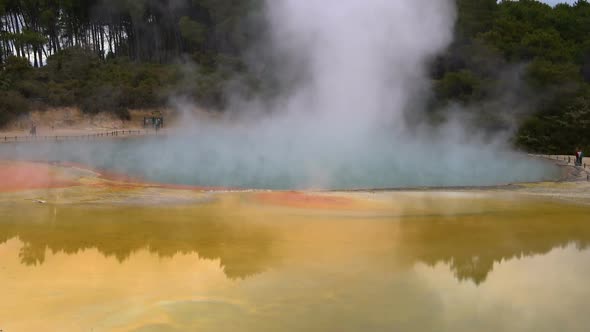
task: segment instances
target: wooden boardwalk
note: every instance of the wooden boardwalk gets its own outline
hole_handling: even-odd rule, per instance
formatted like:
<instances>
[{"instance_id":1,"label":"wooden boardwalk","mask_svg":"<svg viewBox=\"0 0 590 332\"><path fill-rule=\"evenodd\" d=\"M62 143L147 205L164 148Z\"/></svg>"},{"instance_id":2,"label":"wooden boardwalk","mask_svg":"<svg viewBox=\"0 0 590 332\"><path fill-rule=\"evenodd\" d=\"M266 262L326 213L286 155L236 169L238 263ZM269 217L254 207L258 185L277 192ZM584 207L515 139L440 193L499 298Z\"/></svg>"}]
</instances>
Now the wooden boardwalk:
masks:
<instances>
[{"instance_id":1,"label":"wooden boardwalk","mask_svg":"<svg viewBox=\"0 0 590 332\"><path fill-rule=\"evenodd\" d=\"M14 135L0 134L0 144L19 143L31 143L54 142L79 141L89 141L105 139L141 137L159 135L155 130L116 130L114 131L96 132L88 134L56 135Z\"/></svg>"},{"instance_id":2,"label":"wooden boardwalk","mask_svg":"<svg viewBox=\"0 0 590 332\"><path fill-rule=\"evenodd\" d=\"M576 171L576 175L580 180L585 179L590 182L590 158L587 157L583 158L582 166L575 166L575 157L572 155L530 155L532 156L556 161L563 166L567 166L574 167Z\"/></svg>"}]
</instances>

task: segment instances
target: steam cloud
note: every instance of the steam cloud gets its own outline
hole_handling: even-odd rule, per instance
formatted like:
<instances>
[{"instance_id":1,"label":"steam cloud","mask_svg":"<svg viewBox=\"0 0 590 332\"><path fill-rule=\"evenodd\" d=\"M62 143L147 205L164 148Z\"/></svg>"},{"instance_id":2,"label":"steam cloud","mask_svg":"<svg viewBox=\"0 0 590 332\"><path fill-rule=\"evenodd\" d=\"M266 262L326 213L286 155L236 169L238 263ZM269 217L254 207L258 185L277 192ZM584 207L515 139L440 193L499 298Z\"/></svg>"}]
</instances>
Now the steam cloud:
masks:
<instances>
[{"instance_id":1,"label":"steam cloud","mask_svg":"<svg viewBox=\"0 0 590 332\"><path fill-rule=\"evenodd\" d=\"M414 116L423 111L430 89L426 73L427 64L452 41L455 13L454 0L323 0L269 0L266 4L270 41L253 51L253 67L266 68L263 59L274 59L275 65L270 67L287 88L270 100L261 98L247 101L235 96L224 121L215 122L189 121L184 135L146 141L92 144L76 147L60 145L47 149L22 149L21 154L71 160L143 175L154 180L212 186L285 189L386 188L409 186L487 185L502 182L539 180L549 174L546 166L523 158L506 147L501 139L491 142L467 134L460 123L451 123L439 128L410 126L405 120L408 114ZM178 101L173 101L181 109L193 108Z\"/></svg>"},{"instance_id":2,"label":"steam cloud","mask_svg":"<svg viewBox=\"0 0 590 332\"><path fill-rule=\"evenodd\" d=\"M357 0L312 2L308 1L283 0L269 2L270 23L274 45L283 58L290 58L290 63L300 64L296 71L304 73L305 79L285 97L284 104L289 113L298 113L307 110L329 124L333 125L367 129L384 120L394 124L400 124L402 112L407 109L413 96L426 84L424 72L428 60L441 51L451 42L454 18L453 2L422 0L415 1Z\"/></svg>"}]
</instances>

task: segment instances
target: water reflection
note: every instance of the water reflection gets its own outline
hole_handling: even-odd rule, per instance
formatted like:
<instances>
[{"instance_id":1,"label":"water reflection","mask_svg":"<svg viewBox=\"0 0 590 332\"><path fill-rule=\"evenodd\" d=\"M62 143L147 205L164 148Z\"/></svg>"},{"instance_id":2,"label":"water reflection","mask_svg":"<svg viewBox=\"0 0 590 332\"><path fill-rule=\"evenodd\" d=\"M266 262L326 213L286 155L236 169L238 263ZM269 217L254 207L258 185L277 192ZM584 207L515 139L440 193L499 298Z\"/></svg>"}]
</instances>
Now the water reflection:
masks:
<instances>
[{"instance_id":1,"label":"water reflection","mask_svg":"<svg viewBox=\"0 0 590 332\"><path fill-rule=\"evenodd\" d=\"M309 213L303 215L288 211L247 208L235 202L229 205L211 204L194 207L147 207L130 206L93 208L86 206L28 206L22 209L0 208L0 244L15 237L24 243L18 254L23 265L44 264L47 249L53 253L61 252L73 255L87 249L95 248L106 257L116 257L121 264L135 252L144 249L161 258L171 258L178 254L196 253L203 259L219 259L228 278L245 278L266 270L278 262L285 243L293 244L301 241L304 246L323 252L329 246L352 245L358 252L382 245L378 252L407 265L423 263L433 266L440 262L448 263L458 280L471 280L478 284L484 281L496 263L515 258L548 253L552 249L572 244L581 250L590 246L590 215L587 207L562 205L545 201L523 200L516 201L461 198L430 197L419 199L404 196L397 198L397 209L385 210L374 216L352 215L343 218L341 214ZM304 234L299 234L301 229L307 230Z\"/></svg>"},{"instance_id":2,"label":"water reflection","mask_svg":"<svg viewBox=\"0 0 590 332\"><path fill-rule=\"evenodd\" d=\"M427 219L416 219L403 221L400 225L402 233L400 237L401 247L410 262L423 262L432 266L442 262L448 263L458 280L471 280L478 284L485 281L495 264L515 258L546 254L555 248L573 245L580 250L586 249L590 244L590 214L583 208L568 206L561 209L550 205L541 206L527 214L503 214L496 216L456 217L451 216L440 217L435 221Z\"/></svg>"},{"instance_id":3,"label":"water reflection","mask_svg":"<svg viewBox=\"0 0 590 332\"><path fill-rule=\"evenodd\" d=\"M33 206L15 213L14 209L0 211L0 244L15 237L24 243L18 254L23 265L36 265L44 263L47 250L53 253L61 252L71 255L75 255L85 250L95 248L106 257L115 257L122 264L134 253L144 249L161 258L171 258L178 254L198 253L199 257L212 260L219 259L226 275L230 278L244 278L261 272L270 264L272 256L271 251L272 236L271 230L261 225L251 224L244 226L236 217L229 221L225 217L213 214L210 210L201 210L196 213L192 209L123 207L115 208L64 207L41 207Z\"/></svg>"},{"instance_id":4,"label":"water reflection","mask_svg":"<svg viewBox=\"0 0 590 332\"><path fill-rule=\"evenodd\" d=\"M228 201L220 199L199 206L125 207L103 207L75 205L0 207L0 284L4 285L0 311L0 328L10 331L62 330L71 331L388 331L585 331L590 321L585 312L590 300L590 249L590 208L524 199L456 197L430 194L423 197L398 195L373 198L373 204L347 211L311 210L257 204L250 194L240 194Z\"/></svg>"}]
</instances>

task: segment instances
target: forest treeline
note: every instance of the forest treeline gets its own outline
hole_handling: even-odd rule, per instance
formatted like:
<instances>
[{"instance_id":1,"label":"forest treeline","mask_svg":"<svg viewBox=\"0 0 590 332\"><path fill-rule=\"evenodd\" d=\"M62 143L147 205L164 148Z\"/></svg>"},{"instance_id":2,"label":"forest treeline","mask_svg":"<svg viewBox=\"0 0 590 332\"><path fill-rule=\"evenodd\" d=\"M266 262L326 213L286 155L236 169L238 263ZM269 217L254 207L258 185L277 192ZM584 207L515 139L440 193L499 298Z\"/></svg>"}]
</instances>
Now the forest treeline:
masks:
<instances>
[{"instance_id":1,"label":"forest treeline","mask_svg":"<svg viewBox=\"0 0 590 332\"><path fill-rule=\"evenodd\" d=\"M577 147L590 148L590 46L590 4L586 1L577 1L572 5L560 4L553 7L535 0L503 1L498 3L494 0L458 0L459 14L455 41L448 51L433 63L432 72L436 93L431 110L435 115L446 108L459 104L466 116L473 119L480 128L495 130L515 129L514 144L529 151L548 153L570 153Z\"/></svg>"},{"instance_id":2,"label":"forest treeline","mask_svg":"<svg viewBox=\"0 0 590 332\"><path fill-rule=\"evenodd\" d=\"M128 116L128 109L164 106L172 93L189 98L204 106L221 109L227 101L224 89L229 82L240 81L241 94L271 93L276 86L264 72L256 71L243 61L245 53L264 37L263 0L0 0L0 127L32 109L66 106L77 106L87 113L113 112L124 118ZM473 122L473 127L486 131L514 131L514 144L531 151L565 153L580 145L590 149L590 135L584 135L590 127L590 4L585 0L553 7L537 1L457 0L458 16L455 41L446 52L432 61L431 74L434 90L428 109L430 118L436 123L457 114Z\"/></svg>"},{"instance_id":3,"label":"forest treeline","mask_svg":"<svg viewBox=\"0 0 590 332\"><path fill-rule=\"evenodd\" d=\"M251 0L0 0L0 127L31 109L42 109L46 107L77 106L86 112L93 113L104 111L117 113L123 118L128 117L128 109L164 106L171 93L191 98L206 107L222 108L224 102L223 89L225 82L239 78L245 80L250 79L241 55L259 37L261 18L261 1ZM250 88L257 85L251 78Z\"/></svg>"}]
</instances>

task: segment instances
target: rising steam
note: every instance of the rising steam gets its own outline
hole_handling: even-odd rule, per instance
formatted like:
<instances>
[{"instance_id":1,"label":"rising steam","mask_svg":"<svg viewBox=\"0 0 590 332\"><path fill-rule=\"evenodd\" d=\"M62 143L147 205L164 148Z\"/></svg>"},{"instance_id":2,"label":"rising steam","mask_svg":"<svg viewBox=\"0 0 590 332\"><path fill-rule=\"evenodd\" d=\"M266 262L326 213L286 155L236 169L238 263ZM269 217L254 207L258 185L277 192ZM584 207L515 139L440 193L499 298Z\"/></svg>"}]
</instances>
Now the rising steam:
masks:
<instances>
[{"instance_id":1,"label":"rising steam","mask_svg":"<svg viewBox=\"0 0 590 332\"><path fill-rule=\"evenodd\" d=\"M452 40L454 14L453 1L440 1L420 0L416 1L356 0L315 2L311 1L281 0L269 2L268 8L273 49L289 64L295 64L296 68L287 68L286 73L300 72L305 76L298 85L286 92L282 104L290 114L303 114L307 117L318 117L309 121L325 121L332 126L370 129L385 120L390 124L397 124L397 130L401 129L402 115L411 105L418 92L423 90L427 82L424 71L429 60L444 49Z\"/></svg>"}]
</instances>

